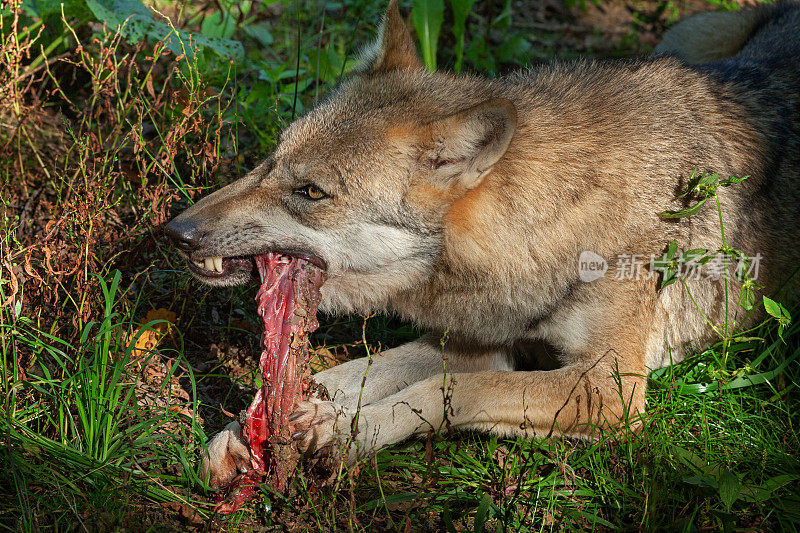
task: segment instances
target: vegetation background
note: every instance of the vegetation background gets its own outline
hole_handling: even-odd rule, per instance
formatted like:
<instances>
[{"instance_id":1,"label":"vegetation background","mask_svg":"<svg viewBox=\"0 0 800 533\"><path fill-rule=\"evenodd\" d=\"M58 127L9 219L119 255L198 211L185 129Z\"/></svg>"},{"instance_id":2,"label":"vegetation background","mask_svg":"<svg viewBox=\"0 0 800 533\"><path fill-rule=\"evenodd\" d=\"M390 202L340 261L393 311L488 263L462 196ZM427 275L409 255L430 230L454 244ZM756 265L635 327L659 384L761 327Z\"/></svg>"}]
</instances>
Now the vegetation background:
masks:
<instances>
[{"instance_id":1,"label":"vegetation background","mask_svg":"<svg viewBox=\"0 0 800 533\"><path fill-rule=\"evenodd\" d=\"M507 440L474 434L433 435L393 447L351 469L324 474L300 471L285 495L264 490L260 501L229 517L215 516L213 500L196 471L198 453L208 438L250 402L257 379L258 324L252 303L255 287L215 291L192 280L161 234L163 223L205 193L244 174L271 150L283 125L313 105L352 65L358 47L372 40L385 3L372 0L289 0L274 2L213 0L4 0L0 1L0 341L0 461L0 527L13 531L329 530L478 531L660 530L795 531L800 523L797 384L800 335L787 310L767 304L768 318L754 331L740 332L731 316L716 344L675 367L651 375L646 426L640 434L608 437L596 442ZM404 5L427 66L497 75L546 60L589 54L610 57L634 56L650 51L665 28L689 12L742 7L734 0L415 0ZM418 333L390 317L324 318L313 340L316 365L324 366L402 343Z\"/></svg>"}]
</instances>

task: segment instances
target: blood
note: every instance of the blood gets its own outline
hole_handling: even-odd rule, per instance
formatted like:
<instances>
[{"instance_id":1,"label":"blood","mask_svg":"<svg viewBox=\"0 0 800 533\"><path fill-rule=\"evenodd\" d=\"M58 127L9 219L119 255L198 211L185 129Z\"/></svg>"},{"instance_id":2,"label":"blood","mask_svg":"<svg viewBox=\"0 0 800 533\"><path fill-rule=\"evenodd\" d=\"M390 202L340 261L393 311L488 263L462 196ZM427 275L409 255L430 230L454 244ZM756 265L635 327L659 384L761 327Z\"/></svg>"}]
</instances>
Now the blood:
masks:
<instances>
[{"instance_id":1,"label":"blood","mask_svg":"<svg viewBox=\"0 0 800 533\"><path fill-rule=\"evenodd\" d=\"M308 334L318 327L316 315L320 299L319 289L326 279L325 272L306 260L273 253L255 256L255 262L262 282L256 297L257 311L264 325L259 366L262 376L262 384L247 411L243 437L250 447L251 470L237 477L224 492L224 500L218 507L218 512L229 513L256 497L258 483L265 481L276 491L283 491L299 459L299 454L291 439L292 429L288 418L299 400L308 396L311 379L307 364L308 346Z\"/></svg>"}]
</instances>

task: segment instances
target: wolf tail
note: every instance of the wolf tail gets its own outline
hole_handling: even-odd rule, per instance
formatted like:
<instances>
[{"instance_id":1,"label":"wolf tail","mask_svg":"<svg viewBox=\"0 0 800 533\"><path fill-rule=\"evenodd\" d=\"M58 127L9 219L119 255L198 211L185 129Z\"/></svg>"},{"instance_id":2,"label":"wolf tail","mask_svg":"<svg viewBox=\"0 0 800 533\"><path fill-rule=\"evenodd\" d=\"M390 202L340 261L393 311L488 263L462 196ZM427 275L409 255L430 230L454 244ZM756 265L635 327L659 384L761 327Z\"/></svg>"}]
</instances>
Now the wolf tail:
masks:
<instances>
[{"instance_id":1,"label":"wolf tail","mask_svg":"<svg viewBox=\"0 0 800 533\"><path fill-rule=\"evenodd\" d=\"M707 12L693 16L675 25L664 35L663 40L654 49L655 54L673 55L691 64L699 64L721 60L737 54L746 44L770 14L768 9L761 8L731 12Z\"/></svg>"}]
</instances>

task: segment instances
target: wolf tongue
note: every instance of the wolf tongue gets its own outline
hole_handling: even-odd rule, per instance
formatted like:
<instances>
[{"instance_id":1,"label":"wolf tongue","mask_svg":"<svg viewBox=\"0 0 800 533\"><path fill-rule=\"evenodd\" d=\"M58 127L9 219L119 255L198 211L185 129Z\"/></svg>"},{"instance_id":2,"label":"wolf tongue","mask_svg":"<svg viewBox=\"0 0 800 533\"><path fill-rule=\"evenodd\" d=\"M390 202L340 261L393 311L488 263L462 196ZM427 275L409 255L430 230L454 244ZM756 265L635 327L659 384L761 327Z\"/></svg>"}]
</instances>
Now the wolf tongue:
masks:
<instances>
[{"instance_id":1,"label":"wolf tongue","mask_svg":"<svg viewBox=\"0 0 800 533\"><path fill-rule=\"evenodd\" d=\"M308 380L301 380L301 374L308 372L306 366L308 342L307 333L317 329L316 313L320 298L319 289L326 279L325 272L305 260L273 253L254 257L261 279L261 285L256 296L257 312L264 322L264 334L261 341L262 349L259 365L262 376L262 384L247 411L243 437L249 442L252 470L235 481L224 504L219 509L223 512L231 512L258 494L253 485L264 475L269 475L268 482L275 491L283 491L300 455L292 444L289 417L296 402L307 392Z\"/></svg>"}]
</instances>

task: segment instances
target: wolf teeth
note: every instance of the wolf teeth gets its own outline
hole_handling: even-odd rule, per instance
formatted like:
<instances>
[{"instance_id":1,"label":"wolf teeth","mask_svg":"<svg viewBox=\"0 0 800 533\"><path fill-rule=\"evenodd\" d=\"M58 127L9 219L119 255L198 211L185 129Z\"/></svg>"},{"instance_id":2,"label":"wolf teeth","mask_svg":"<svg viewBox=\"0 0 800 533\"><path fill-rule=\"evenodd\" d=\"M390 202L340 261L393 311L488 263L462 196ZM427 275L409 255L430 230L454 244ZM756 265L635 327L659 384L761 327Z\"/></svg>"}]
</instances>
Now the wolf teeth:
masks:
<instances>
[{"instance_id":1,"label":"wolf teeth","mask_svg":"<svg viewBox=\"0 0 800 533\"><path fill-rule=\"evenodd\" d=\"M209 271L213 271L221 273L223 272L223 257L209 257L199 261L192 261L197 267L202 268Z\"/></svg>"}]
</instances>

